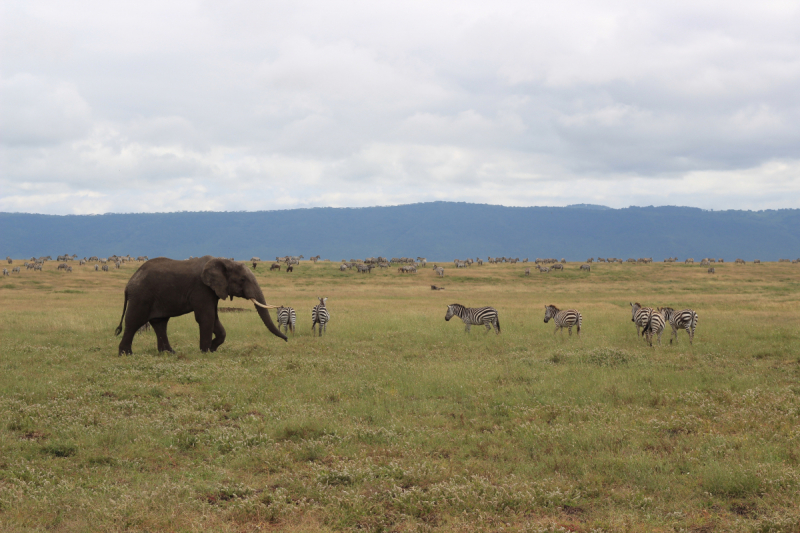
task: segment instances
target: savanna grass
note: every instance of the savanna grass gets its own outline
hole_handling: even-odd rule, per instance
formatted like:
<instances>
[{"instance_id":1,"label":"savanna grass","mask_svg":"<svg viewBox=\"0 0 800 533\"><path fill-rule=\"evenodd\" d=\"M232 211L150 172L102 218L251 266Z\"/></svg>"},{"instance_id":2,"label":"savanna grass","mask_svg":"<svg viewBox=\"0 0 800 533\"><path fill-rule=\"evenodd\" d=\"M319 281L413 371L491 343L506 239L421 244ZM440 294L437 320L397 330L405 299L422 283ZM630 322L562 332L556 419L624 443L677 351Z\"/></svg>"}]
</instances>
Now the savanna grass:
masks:
<instances>
[{"instance_id":1,"label":"savanna grass","mask_svg":"<svg viewBox=\"0 0 800 533\"><path fill-rule=\"evenodd\" d=\"M268 333L247 301L221 302L247 311L220 315L229 337L217 353L200 353L198 328L191 315L170 320L169 333L176 354L158 354L152 332L135 337L132 356L116 357L119 338L112 336L122 309L122 289L137 265L105 273L78 266L72 274L57 272L51 261L42 273L25 271L0 283L0 530L113 531L370 530L643 531L800 531L800 468L800 267L790 264L718 265L714 276L698 265L594 265L590 274L569 263L565 272L524 276L524 265L487 265L447 271L443 281L427 268L412 276L375 268L370 275L338 271L338 263L301 264L292 274L256 270L268 302L297 308L298 332L285 344ZM701 317L693 346L683 330L673 346L667 328L660 347L648 348L629 319L632 300L651 306L693 307ZM500 312L502 334L464 333L460 320L444 321L447 303L493 306ZM543 324L545 304L579 309L584 317L582 336L554 335L552 324ZM325 337L312 337L310 311L318 296L327 296L331 320ZM431 282L447 289L431 292Z\"/></svg>"}]
</instances>

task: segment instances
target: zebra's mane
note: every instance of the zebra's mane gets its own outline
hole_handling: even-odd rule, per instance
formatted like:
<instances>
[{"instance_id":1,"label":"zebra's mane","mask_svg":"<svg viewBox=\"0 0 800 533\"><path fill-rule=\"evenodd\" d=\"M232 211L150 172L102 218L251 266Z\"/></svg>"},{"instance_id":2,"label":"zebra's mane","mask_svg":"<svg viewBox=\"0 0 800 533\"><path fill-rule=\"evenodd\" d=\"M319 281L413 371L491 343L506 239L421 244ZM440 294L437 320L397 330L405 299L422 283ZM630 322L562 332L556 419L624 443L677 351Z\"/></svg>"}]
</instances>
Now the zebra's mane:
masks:
<instances>
[{"instance_id":1,"label":"zebra's mane","mask_svg":"<svg viewBox=\"0 0 800 533\"><path fill-rule=\"evenodd\" d=\"M451 307L455 309L459 309L462 310L466 309L466 307L460 304L454 303L455 304L450 304L450 308Z\"/></svg>"},{"instance_id":2,"label":"zebra's mane","mask_svg":"<svg viewBox=\"0 0 800 533\"><path fill-rule=\"evenodd\" d=\"M560 309L554 305L551 304L546 306L546 307L551 308L557 312L561 310Z\"/></svg>"}]
</instances>

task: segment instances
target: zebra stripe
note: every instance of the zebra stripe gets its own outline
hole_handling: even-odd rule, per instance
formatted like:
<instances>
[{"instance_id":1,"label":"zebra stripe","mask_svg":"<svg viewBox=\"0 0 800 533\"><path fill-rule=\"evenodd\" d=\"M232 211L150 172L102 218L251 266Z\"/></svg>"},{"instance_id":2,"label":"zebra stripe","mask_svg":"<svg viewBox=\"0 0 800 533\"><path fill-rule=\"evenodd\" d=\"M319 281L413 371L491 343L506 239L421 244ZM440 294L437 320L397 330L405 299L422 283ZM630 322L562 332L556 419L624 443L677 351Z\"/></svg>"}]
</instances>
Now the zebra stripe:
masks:
<instances>
[{"instance_id":1,"label":"zebra stripe","mask_svg":"<svg viewBox=\"0 0 800 533\"><path fill-rule=\"evenodd\" d=\"M497 310L491 307L471 308L467 308L459 304L450 304L448 308L445 318L448 322L453 316L457 316L465 323L465 332L469 333L471 325L485 325L487 334L494 326L496 334L500 334L501 329Z\"/></svg>"},{"instance_id":2,"label":"zebra stripe","mask_svg":"<svg viewBox=\"0 0 800 533\"><path fill-rule=\"evenodd\" d=\"M315 332L315 328L319 323L319 336L321 337L324 329L326 332L326 325L330 318L330 315L325 304L327 298L322 298L318 298L320 303L312 308L312 332Z\"/></svg>"},{"instance_id":3,"label":"zebra stripe","mask_svg":"<svg viewBox=\"0 0 800 533\"><path fill-rule=\"evenodd\" d=\"M655 312L654 308L647 307L643 307L638 303L630 303L632 310L632 322L636 324L637 337L641 336L640 333L640 327L644 328L651 314Z\"/></svg>"},{"instance_id":4,"label":"zebra stripe","mask_svg":"<svg viewBox=\"0 0 800 533\"><path fill-rule=\"evenodd\" d=\"M546 323L552 318L555 324L554 336L560 329L563 336L563 328L567 327L570 337L571 335L572 326L576 326L576 332L579 337L582 324L582 316L579 311L572 309L562 311L553 305L546 305L544 321Z\"/></svg>"},{"instance_id":5,"label":"zebra stripe","mask_svg":"<svg viewBox=\"0 0 800 533\"><path fill-rule=\"evenodd\" d=\"M692 344L694 335L698 320L698 314L691 309L684 309L676 312L673 308L668 307L664 307L658 309L670 324L672 328L674 339L677 343L678 335L678 329L683 328L689 336L690 344ZM674 341L671 335L670 344Z\"/></svg>"},{"instance_id":6,"label":"zebra stripe","mask_svg":"<svg viewBox=\"0 0 800 533\"><path fill-rule=\"evenodd\" d=\"M666 324L666 319L662 312L650 309L650 311L647 322L642 332L642 334L646 339L649 345L652 346L652 338L654 334L657 335L659 346L661 343L661 336Z\"/></svg>"},{"instance_id":7,"label":"zebra stripe","mask_svg":"<svg viewBox=\"0 0 800 533\"><path fill-rule=\"evenodd\" d=\"M296 313L294 309L290 307L279 307L277 311L278 326L279 328L283 327L286 334L290 329L293 334L295 333L296 319Z\"/></svg>"}]
</instances>

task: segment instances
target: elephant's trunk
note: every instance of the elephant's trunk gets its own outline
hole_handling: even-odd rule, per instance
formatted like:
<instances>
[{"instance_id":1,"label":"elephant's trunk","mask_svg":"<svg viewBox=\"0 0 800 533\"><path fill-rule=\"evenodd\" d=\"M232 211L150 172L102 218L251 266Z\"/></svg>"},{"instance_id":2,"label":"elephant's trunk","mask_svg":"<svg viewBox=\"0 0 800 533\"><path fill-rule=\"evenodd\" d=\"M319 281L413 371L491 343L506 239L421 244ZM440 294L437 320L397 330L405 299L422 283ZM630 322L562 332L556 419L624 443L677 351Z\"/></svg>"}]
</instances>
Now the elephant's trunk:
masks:
<instances>
[{"instance_id":1,"label":"elephant's trunk","mask_svg":"<svg viewBox=\"0 0 800 533\"><path fill-rule=\"evenodd\" d=\"M272 334L283 339L283 340L288 341L287 337L275 325L270 316L268 309L256 304L255 308L260 317L267 328ZM265 298L259 289L254 299L255 300L262 305L266 305Z\"/></svg>"}]
</instances>

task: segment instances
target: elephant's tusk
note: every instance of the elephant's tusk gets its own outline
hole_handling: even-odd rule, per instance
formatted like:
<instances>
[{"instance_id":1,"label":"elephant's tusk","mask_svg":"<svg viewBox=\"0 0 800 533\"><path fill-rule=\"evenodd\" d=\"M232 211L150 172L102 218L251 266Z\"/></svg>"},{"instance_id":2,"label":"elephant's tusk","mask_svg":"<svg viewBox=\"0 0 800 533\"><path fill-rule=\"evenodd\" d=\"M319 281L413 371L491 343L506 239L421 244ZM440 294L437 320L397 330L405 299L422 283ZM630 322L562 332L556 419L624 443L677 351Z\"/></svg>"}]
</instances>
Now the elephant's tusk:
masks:
<instances>
[{"instance_id":1,"label":"elephant's tusk","mask_svg":"<svg viewBox=\"0 0 800 533\"><path fill-rule=\"evenodd\" d=\"M266 305L262 304L255 300L256 299L251 298L250 300L254 305L267 309L275 309L280 307L281 306Z\"/></svg>"}]
</instances>

